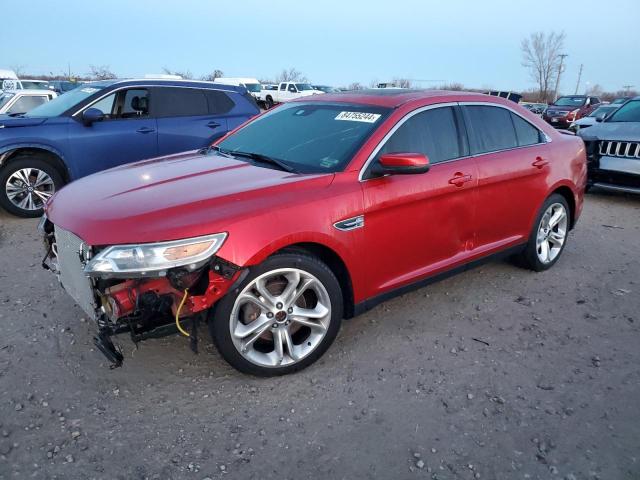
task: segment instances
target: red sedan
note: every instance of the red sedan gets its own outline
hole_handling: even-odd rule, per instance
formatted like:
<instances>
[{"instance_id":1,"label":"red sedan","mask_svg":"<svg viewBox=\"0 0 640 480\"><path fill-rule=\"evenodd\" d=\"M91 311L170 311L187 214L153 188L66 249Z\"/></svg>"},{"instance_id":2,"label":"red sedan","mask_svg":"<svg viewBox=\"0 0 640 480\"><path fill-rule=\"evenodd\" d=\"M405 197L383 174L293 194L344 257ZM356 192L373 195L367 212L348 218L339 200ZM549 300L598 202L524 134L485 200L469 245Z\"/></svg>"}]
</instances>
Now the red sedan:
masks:
<instances>
[{"instance_id":1,"label":"red sedan","mask_svg":"<svg viewBox=\"0 0 640 480\"><path fill-rule=\"evenodd\" d=\"M376 90L359 93L329 94L286 103L246 123L209 148L113 168L72 183L52 197L41 225L49 251L45 264L57 273L64 288L98 325L97 346L118 366L122 361L121 351L112 344L111 335L129 331L135 342L179 329L197 350L198 328L206 324L222 356L238 370L257 375L285 374L309 366L327 350L338 333L342 318L350 318L389 298L497 256L518 255L524 265L538 272L555 265L582 210L586 175L585 148L580 138L561 134L534 115L510 101L484 95L439 91Z\"/></svg>"}]
</instances>

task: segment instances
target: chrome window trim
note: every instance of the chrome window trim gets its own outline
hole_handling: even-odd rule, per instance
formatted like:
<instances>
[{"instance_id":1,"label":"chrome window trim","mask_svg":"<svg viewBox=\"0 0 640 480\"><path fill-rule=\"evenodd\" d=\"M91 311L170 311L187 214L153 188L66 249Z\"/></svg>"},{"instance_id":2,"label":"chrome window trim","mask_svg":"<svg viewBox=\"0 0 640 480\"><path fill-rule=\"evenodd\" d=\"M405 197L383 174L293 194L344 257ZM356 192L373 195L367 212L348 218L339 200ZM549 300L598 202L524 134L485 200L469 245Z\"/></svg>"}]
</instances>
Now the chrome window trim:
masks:
<instances>
[{"instance_id":1,"label":"chrome window trim","mask_svg":"<svg viewBox=\"0 0 640 480\"><path fill-rule=\"evenodd\" d=\"M164 85L149 85L143 84L141 85L129 85L123 86L110 90L90 103L79 109L72 114L71 117L74 117L85 110L89 108L96 103L110 95L126 89L143 88L147 89L150 88L181 88L203 90L210 90L221 91L227 93L237 93L219 88L207 88L192 86Z\"/></svg>"},{"instance_id":2,"label":"chrome window trim","mask_svg":"<svg viewBox=\"0 0 640 480\"><path fill-rule=\"evenodd\" d=\"M359 171L358 180L362 182L369 180L362 178L365 172L380 150L393 134L409 119L415 115L432 109L439 108L461 106L472 106L476 105L502 108L509 111L518 116L542 134L545 141L533 144L520 146L475 154L470 154L439 162L433 164L434 167L438 165L452 162L468 158L475 158L490 154L506 151L516 150L535 146L544 145L553 142L549 135L520 114L520 113L508 106L491 102L483 101L466 101L464 102L450 102L434 104L420 107L408 113L394 125L390 131L386 134L369 156Z\"/></svg>"}]
</instances>

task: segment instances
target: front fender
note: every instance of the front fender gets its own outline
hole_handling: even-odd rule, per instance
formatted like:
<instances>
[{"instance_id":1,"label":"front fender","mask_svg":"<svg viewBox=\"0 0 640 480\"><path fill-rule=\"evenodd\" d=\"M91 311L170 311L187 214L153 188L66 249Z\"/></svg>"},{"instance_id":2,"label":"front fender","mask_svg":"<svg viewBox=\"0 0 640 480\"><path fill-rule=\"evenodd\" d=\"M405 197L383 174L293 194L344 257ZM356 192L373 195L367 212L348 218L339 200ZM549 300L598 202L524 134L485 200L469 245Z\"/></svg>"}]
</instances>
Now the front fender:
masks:
<instances>
[{"instance_id":1,"label":"front fender","mask_svg":"<svg viewBox=\"0 0 640 480\"><path fill-rule=\"evenodd\" d=\"M20 149L43 150L51 153L57 156L64 167L69 178L72 179L73 177L72 173L69 168L64 154L57 148L49 144L36 142L20 142L18 143L12 143L0 147L0 167L2 167L10 156L9 153Z\"/></svg>"}]
</instances>

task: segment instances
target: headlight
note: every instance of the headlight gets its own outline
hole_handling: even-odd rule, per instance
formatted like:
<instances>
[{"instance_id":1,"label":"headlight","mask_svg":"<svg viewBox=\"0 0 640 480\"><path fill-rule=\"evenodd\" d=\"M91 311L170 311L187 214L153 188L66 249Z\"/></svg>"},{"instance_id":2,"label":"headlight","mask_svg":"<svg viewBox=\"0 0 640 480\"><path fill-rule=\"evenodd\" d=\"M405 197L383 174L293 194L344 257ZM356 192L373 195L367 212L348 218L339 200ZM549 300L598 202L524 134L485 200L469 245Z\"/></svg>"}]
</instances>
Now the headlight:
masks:
<instances>
[{"instance_id":1,"label":"headlight","mask_svg":"<svg viewBox=\"0 0 640 480\"><path fill-rule=\"evenodd\" d=\"M84 269L85 273L94 276L136 276L164 276L167 270L176 267L185 267L191 270L199 268L214 254L218 251L227 237L227 233L219 233L213 235L166 242L131 245L119 245L107 247L94 256L86 265Z\"/></svg>"}]
</instances>

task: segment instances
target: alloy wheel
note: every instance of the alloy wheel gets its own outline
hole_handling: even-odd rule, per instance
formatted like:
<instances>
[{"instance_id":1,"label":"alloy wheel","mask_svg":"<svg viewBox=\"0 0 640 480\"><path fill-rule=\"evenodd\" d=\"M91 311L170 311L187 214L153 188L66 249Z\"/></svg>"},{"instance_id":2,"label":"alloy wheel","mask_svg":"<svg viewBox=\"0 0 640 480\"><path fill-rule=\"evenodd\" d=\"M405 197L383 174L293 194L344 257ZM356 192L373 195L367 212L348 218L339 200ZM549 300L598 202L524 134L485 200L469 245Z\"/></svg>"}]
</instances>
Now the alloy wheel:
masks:
<instances>
[{"instance_id":1,"label":"alloy wheel","mask_svg":"<svg viewBox=\"0 0 640 480\"><path fill-rule=\"evenodd\" d=\"M321 343L327 332L331 318L331 301L326 288L313 274L296 268L283 268L270 271L256 278L246 286L236 299L232 310L229 324L232 341L238 352L247 360L262 367L279 367L291 365L299 362L306 357Z\"/></svg>"},{"instance_id":2,"label":"alloy wheel","mask_svg":"<svg viewBox=\"0 0 640 480\"><path fill-rule=\"evenodd\" d=\"M536 243L536 250L538 258L544 265L552 262L557 258L561 251L566 240L568 221L568 216L565 207L560 203L553 203L547 208L540 221L537 234Z\"/></svg>"},{"instance_id":3,"label":"alloy wheel","mask_svg":"<svg viewBox=\"0 0 640 480\"><path fill-rule=\"evenodd\" d=\"M22 168L12 173L8 178L5 185L6 196L12 204L21 209L27 211L33 211L42 209L47 201L55 191L55 185L51 176L44 171L36 168Z\"/></svg>"}]
</instances>

